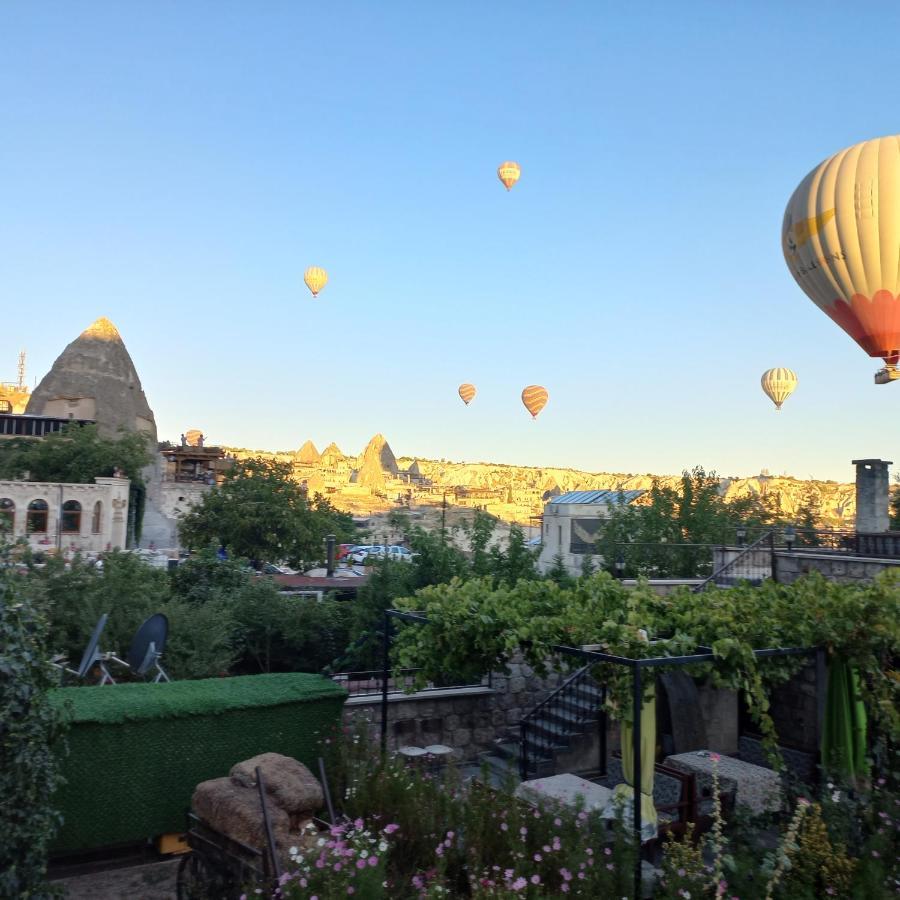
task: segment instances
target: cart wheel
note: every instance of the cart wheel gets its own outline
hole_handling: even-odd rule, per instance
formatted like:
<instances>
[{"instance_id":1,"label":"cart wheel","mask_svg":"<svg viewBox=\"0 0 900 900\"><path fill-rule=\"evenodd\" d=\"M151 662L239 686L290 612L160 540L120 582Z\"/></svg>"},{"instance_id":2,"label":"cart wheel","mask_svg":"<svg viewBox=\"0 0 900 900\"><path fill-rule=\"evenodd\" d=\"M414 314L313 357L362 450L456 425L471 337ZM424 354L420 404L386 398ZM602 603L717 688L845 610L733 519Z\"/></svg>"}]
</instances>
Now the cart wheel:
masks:
<instances>
[{"instance_id":1,"label":"cart wheel","mask_svg":"<svg viewBox=\"0 0 900 900\"><path fill-rule=\"evenodd\" d=\"M190 852L183 857L178 867L176 883L176 892L177 900L207 900L212 875L202 856L196 852Z\"/></svg>"}]
</instances>

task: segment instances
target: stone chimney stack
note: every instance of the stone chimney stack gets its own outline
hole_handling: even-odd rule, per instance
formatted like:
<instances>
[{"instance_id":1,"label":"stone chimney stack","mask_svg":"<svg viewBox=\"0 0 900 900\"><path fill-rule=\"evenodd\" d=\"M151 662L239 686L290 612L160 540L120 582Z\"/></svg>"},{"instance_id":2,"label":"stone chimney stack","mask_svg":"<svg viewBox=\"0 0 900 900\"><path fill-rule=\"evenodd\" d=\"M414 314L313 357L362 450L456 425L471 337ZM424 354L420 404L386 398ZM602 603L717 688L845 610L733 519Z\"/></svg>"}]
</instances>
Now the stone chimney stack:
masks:
<instances>
[{"instance_id":1,"label":"stone chimney stack","mask_svg":"<svg viewBox=\"0 0 900 900\"><path fill-rule=\"evenodd\" d=\"M878 459L863 459L851 461L856 468L856 532L869 533L885 532L889 530L889 467L892 462Z\"/></svg>"}]
</instances>

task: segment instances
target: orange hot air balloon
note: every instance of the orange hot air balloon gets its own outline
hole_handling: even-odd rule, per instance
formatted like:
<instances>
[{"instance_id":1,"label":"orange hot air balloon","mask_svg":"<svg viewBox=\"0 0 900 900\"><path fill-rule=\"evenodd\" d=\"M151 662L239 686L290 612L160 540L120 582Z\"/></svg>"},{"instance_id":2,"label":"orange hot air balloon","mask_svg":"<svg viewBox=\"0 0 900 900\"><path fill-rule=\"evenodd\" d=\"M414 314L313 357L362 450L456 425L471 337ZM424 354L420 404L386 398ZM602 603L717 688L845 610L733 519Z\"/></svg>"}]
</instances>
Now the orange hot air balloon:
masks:
<instances>
[{"instance_id":1,"label":"orange hot air balloon","mask_svg":"<svg viewBox=\"0 0 900 900\"><path fill-rule=\"evenodd\" d=\"M535 419L545 406L548 400L549 395L547 390L543 387L539 385L530 385L523 389L521 397L522 402L531 415Z\"/></svg>"},{"instance_id":2,"label":"orange hot air balloon","mask_svg":"<svg viewBox=\"0 0 900 900\"><path fill-rule=\"evenodd\" d=\"M871 356L882 358L886 364L884 375L900 379L900 291L900 134L861 142L826 159L802 180L787 204L782 229L783 252L791 274L809 298Z\"/></svg>"},{"instance_id":3,"label":"orange hot air balloon","mask_svg":"<svg viewBox=\"0 0 900 900\"><path fill-rule=\"evenodd\" d=\"M458 389L458 394L465 404L468 405L476 395L477 392L475 386L469 383L462 383Z\"/></svg>"},{"instance_id":4,"label":"orange hot air balloon","mask_svg":"<svg viewBox=\"0 0 900 900\"><path fill-rule=\"evenodd\" d=\"M498 177L504 185L508 191L516 184L520 177L521 171L520 166L515 161L505 161L499 166L497 171Z\"/></svg>"},{"instance_id":5,"label":"orange hot air balloon","mask_svg":"<svg viewBox=\"0 0 900 900\"><path fill-rule=\"evenodd\" d=\"M304 278L305 283L314 297L323 289L329 279L327 273L323 268L312 266L305 271Z\"/></svg>"}]
</instances>

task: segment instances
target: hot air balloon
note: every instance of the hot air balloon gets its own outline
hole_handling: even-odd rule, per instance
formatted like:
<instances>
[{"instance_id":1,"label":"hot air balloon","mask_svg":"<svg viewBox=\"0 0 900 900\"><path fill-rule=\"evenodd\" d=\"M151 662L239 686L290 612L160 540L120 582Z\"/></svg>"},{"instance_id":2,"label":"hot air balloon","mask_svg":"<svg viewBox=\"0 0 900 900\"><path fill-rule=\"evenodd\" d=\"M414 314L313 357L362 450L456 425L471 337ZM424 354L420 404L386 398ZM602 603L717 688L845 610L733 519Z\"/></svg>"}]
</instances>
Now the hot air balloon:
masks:
<instances>
[{"instance_id":1,"label":"hot air balloon","mask_svg":"<svg viewBox=\"0 0 900 900\"><path fill-rule=\"evenodd\" d=\"M508 192L519 179L521 172L520 166L515 161L505 161L499 166L497 171L498 177L504 185Z\"/></svg>"},{"instance_id":2,"label":"hot air balloon","mask_svg":"<svg viewBox=\"0 0 900 900\"><path fill-rule=\"evenodd\" d=\"M782 230L783 253L792 275L812 301L852 337L870 356L883 358L887 367L876 375L876 383L900 378L900 265L900 134L859 143L828 158L806 176L791 196L785 212Z\"/></svg>"},{"instance_id":3,"label":"hot air balloon","mask_svg":"<svg viewBox=\"0 0 900 900\"><path fill-rule=\"evenodd\" d=\"M521 398L524 405L535 420L538 415L545 406L549 396L547 391L544 387L537 385L531 385L524 388L522 392Z\"/></svg>"},{"instance_id":4,"label":"hot air balloon","mask_svg":"<svg viewBox=\"0 0 900 900\"><path fill-rule=\"evenodd\" d=\"M796 374L790 369L780 367L766 370L761 377L761 386L766 395L774 402L777 411L780 411L783 403L794 391L798 382Z\"/></svg>"},{"instance_id":5,"label":"hot air balloon","mask_svg":"<svg viewBox=\"0 0 900 900\"><path fill-rule=\"evenodd\" d=\"M312 266L306 269L304 276L304 281L315 298L319 292L326 284L328 280L327 272L321 268L316 266Z\"/></svg>"},{"instance_id":6,"label":"hot air balloon","mask_svg":"<svg viewBox=\"0 0 900 900\"><path fill-rule=\"evenodd\" d=\"M475 386L469 383L462 383L458 389L458 394L465 404L468 405L476 395L476 390Z\"/></svg>"}]
</instances>

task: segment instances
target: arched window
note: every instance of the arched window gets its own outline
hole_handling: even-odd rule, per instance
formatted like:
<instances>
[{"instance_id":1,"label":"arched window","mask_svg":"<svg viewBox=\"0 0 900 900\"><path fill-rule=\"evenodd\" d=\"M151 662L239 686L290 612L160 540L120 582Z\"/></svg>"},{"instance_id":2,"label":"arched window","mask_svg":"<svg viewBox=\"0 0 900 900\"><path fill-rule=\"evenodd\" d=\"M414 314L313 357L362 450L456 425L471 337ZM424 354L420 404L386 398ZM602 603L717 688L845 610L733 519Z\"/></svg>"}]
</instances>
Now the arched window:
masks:
<instances>
[{"instance_id":1,"label":"arched window","mask_svg":"<svg viewBox=\"0 0 900 900\"><path fill-rule=\"evenodd\" d=\"M78 501L70 500L64 503L62 508L61 533L72 534L76 534L80 533L82 507Z\"/></svg>"},{"instance_id":2,"label":"arched window","mask_svg":"<svg viewBox=\"0 0 900 900\"><path fill-rule=\"evenodd\" d=\"M42 499L37 499L30 502L27 509L26 520L26 528L29 533L46 533L48 520L48 505L46 501Z\"/></svg>"},{"instance_id":3,"label":"arched window","mask_svg":"<svg viewBox=\"0 0 900 900\"><path fill-rule=\"evenodd\" d=\"M92 533L97 534L101 533L102 519L102 502L98 500L94 505L92 519Z\"/></svg>"},{"instance_id":4,"label":"arched window","mask_svg":"<svg viewBox=\"0 0 900 900\"><path fill-rule=\"evenodd\" d=\"M14 528L14 524L15 504L10 498L0 498L0 533L7 532L12 532Z\"/></svg>"}]
</instances>

